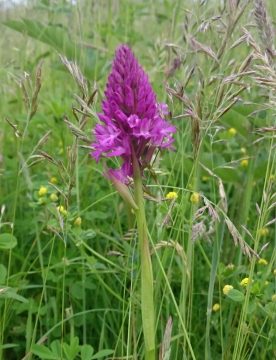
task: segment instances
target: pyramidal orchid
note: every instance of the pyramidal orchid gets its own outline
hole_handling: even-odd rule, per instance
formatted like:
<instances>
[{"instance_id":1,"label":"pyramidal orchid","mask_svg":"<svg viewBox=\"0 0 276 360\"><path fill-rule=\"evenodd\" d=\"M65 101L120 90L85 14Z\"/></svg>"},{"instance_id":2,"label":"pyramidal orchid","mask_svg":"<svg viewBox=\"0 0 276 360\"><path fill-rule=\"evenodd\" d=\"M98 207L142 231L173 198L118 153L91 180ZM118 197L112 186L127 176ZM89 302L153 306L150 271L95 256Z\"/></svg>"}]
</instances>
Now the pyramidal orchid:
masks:
<instances>
[{"instance_id":1,"label":"pyramidal orchid","mask_svg":"<svg viewBox=\"0 0 276 360\"><path fill-rule=\"evenodd\" d=\"M92 155L97 161L102 157L121 157L122 161L122 168L109 171L109 174L126 183L129 177L133 177L134 172L133 165L133 156L135 155L141 170L148 166L156 148L171 148L173 140L172 134L175 132L175 127L169 124L164 118L168 113L168 108L166 104L158 104L154 93L146 74L134 56L129 47L125 45L121 45L117 49L111 72L109 76L106 88L105 95L102 105L102 112L98 116L102 123L96 125L94 132L95 140L92 146L93 150Z\"/></svg>"},{"instance_id":2,"label":"pyramidal orchid","mask_svg":"<svg viewBox=\"0 0 276 360\"><path fill-rule=\"evenodd\" d=\"M157 103L156 96L149 82L147 75L137 61L129 47L121 44L117 49L111 72L109 76L102 105L102 113L98 114L101 123L96 125L94 132L95 141L92 145L92 155L98 162L101 157L120 157L122 161L121 168L108 170L108 176L111 180L122 197L135 211L139 241L141 268L141 307L143 331L145 344L145 360L155 360L156 351L155 342L155 320L154 297L153 278L147 226L144 204L143 187L143 170L150 165L151 160L156 149L171 148L173 141L172 133L177 129L166 121L165 116L169 114L167 105ZM127 185L130 178L133 178L134 188L134 199Z\"/></svg>"}]
</instances>

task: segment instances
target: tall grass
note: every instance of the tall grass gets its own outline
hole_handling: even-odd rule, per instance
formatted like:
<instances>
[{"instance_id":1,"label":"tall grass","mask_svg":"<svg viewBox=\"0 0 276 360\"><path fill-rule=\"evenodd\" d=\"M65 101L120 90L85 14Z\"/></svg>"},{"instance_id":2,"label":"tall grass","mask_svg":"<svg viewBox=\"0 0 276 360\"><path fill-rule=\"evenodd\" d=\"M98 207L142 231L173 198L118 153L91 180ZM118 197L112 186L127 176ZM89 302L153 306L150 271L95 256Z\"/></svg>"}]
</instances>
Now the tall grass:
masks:
<instances>
[{"instance_id":1,"label":"tall grass","mask_svg":"<svg viewBox=\"0 0 276 360\"><path fill-rule=\"evenodd\" d=\"M73 6L70 2L30 1L28 5L1 10L0 101L0 337L0 359L144 359L144 349L141 318L140 279L140 265L135 217L103 175L104 165L95 163L90 156L91 131L97 121L96 113L100 110L106 79L116 46L123 42L128 43L147 71L160 102L167 102L171 111L171 120L177 127L174 153L158 153L151 169L146 172L145 206L153 268L156 324L155 337L160 359L272 359L276 357L275 299L276 289L275 180L275 89L276 83L273 21L276 15L275 1L151 1L82 1ZM177 194L172 200L165 197L171 191Z\"/></svg>"}]
</instances>

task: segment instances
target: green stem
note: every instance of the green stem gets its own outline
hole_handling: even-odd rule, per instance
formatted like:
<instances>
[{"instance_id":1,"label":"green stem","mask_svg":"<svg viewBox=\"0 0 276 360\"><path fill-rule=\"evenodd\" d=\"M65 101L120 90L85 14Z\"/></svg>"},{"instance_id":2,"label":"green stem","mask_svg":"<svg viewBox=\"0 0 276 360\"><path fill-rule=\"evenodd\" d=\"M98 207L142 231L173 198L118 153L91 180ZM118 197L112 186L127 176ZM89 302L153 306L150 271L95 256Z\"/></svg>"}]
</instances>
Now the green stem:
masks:
<instances>
[{"instance_id":1,"label":"green stem","mask_svg":"<svg viewBox=\"0 0 276 360\"><path fill-rule=\"evenodd\" d=\"M142 323L145 345L145 360L155 360L155 319L153 283L152 265L151 260L147 230L147 225L145 213L143 193L142 180L141 171L137 160L134 154L133 158L134 176L134 189L135 201L138 207L136 211L137 226L141 261L141 301Z\"/></svg>"}]
</instances>

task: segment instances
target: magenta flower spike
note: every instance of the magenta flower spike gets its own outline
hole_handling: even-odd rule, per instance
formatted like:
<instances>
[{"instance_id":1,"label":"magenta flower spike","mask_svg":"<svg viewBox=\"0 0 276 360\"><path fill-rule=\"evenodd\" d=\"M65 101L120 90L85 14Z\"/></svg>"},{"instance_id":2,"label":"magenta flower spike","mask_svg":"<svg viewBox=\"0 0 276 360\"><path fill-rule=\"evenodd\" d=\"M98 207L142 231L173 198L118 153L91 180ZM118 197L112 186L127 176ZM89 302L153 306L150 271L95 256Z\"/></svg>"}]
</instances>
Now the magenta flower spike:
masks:
<instances>
[{"instance_id":1,"label":"magenta flower spike","mask_svg":"<svg viewBox=\"0 0 276 360\"><path fill-rule=\"evenodd\" d=\"M95 140L92 146L93 150L92 155L98 162L101 157L122 157L122 168L109 170L109 174L122 182L127 183L129 177L133 177L133 156L135 155L140 167L141 171L149 164L155 149L160 148L171 148L173 141L172 134L176 131L175 127L168 123L164 118L168 113L168 108L166 104L158 104L154 93L147 76L128 46L122 44L117 48L111 72L109 76L105 92L105 98L102 104L102 112L98 116L102 123L96 125L94 132Z\"/></svg>"},{"instance_id":2,"label":"magenta flower spike","mask_svg":"<svg viewBox=\"0 0 276 360\"><path fill-rule=\"evenodd\" d=\"M156 149L172 147L173 139L172 134L176 131L175 127L168 123L165 118L168 113L167 104L158 104L154 93L147 76L129 48L125 45L121 45L117 49L111 72L109 76L102 105L103 113L97 114L102 124L97 124L94 131L95 140L92 146L92 155L98 162L101 157L121 157L122 165L120 169L109 169L108 175L117 190L128 205L135 211L140 251L141 271L141 310L145 349L144 355L145 360L152 360L156 359L154 290L151 257L144 203L144 194L142 177L144 168L148 166ZM133 178L133 195L128 186L129 178Z\"/></svg>"}]
</instances>

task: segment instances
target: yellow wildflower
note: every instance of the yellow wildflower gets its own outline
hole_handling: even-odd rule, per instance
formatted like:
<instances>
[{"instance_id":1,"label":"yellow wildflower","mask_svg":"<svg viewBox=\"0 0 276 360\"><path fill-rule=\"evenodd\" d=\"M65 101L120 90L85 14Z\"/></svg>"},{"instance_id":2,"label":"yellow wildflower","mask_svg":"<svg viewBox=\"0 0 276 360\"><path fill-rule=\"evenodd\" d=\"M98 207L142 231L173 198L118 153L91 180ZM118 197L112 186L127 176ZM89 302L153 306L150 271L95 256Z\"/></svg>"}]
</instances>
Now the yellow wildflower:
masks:
<instances>
[{"instance_id":1,"label":"yellow wildflower","mask_svg":"<svg viewBox=\"0 0 276 360\"><path fill-rule=\"evenodd\" d=\"M236 129L232 127L233 128L228 129L228 134L233 137L234 136L237 134L237 130Z\"/></svg>"},{"instance_id":2,"label":"yellow wildflower","mask_svg":"<svg viewBox=\"0 0 276 360\"><path fill-rule=\"evenodd\" d=\"M57 209L59 212L60 213L64 216L67 216L68 212L67 211L64 207L65 206L59 205L57 208Z\"/></svg>"},{"instance_id":3,"label":"yellow wildflower","mask_svg":"<svg viewBox=\"0 0 276 360\"><path fill-rule=\"evenodd\" d=\"M226 296L233 288L233 286L231 285L225 285L223 288L223 292Z\"/></svg>"},{"instance_id":4,"label":"yellow wildflower","mask_svg":"<svg viewBox=\"0 0 276 360\"><path fill-rule=\"evenodd\" d=\"M41 197L46 195L48 190L47 187L43 186L40 186L40 188L38 192L38 195Z\"/></svg>"},{"instance_id":5,"label":"yellow wildflower","mask_svg":"<svg viewBox=\"0 0 276 360\"><path fill-rule=\"evenodd\" d=\"M190 201L194 204L198 204L200 200L200 194L197 192L193 192L190 198Z\"/></svg>"},{"instance_id":6,"label":"yellow wildflower","mask_svg":"<svg viewBox=\"0 0 276 360\"><path fill-rule=\"evenodd\" d=\"M240 283L241 286L243 287L247 287L248 285L249 283L250 285L251 280L247 277L245 278L243 278Z\"/></svg>"},{"instance_id":7,"label":"yellow wildflower","mask_svg":"<svg viewBox=\"0 0 276 360\"><path fill-rule=\"evenodd\" d=\"M171 200L176 200L178 198L178 194L176 192L172 191L173 192L170 192L166 194L166 199Z\"/></svg>"},{"instance_id":8,"label":"yellow wildflower","mask_svg":"<svg viewBox=\"0 0 276 360\"><path fill-rule=\"evenodd\" d=\"M74 222L74 225L80 227L82 223L82 221L81 217L77 217Z\"/></svg>"},{"instance_id":9,"label":"yellow wildflower","mask_svg":"<svg viewBox=\"0 0 276 360\"><path fill-rule=\"evenodd\" d=\"M262 258L260 258L258 262L259 265L267 265L268 263L266 259Z\"/></svg>"},{"instance_id":10,"label":"yellow wildflower","mask_svg":"<svg viewBox=\"0 0 276 360\"><path fill-rule=\"evenodd\" d=\"M259 230L260 234L260 236L264 236L262 237L268 236L269 233L269 229L265 227L264 227Z\"/></svg>"},{"instance_id":11,"label":"yellow wildflower","mask_svg":"<svg viewBox=\"0 0 276 360\"><path fill-rule=\"evenodd\" d=\"M242 159L240 163L241 167L246 168L247 168L249 163L248 159L243 159L243 161Z\"/></svg>"},{"instance_id":12,"label":"yellow wildflower","mask_svg":"<svg viewBox=\"0 0 276 360\"><path fill-rule=\"evenodd\" d=\"M273 294L271 298L272 302L276 302L276 294Z\"/></svg>"},{"instance_id":13,"label":"yellow wildflower","mask_svg":"<svg viewBox=\"0 0 276 360\"><path fill-rule=\"evenodd\" d=\"M212 308L213 311L215 312L219 311L220 307L220 304L216 303L215 303Z\"/></svg>"},{"instance_id":14,"label":"yellow wildflower","mask_svg":"<svg viewBox=\"0 0 276 360\"><path fill-rule=\"evenodd\" d=\"M56 193L52 193L50 196L50 200L53 202L54 202L58 201L58 197Z\"/></svg>"},{"instance_id":15,"label":"yellow wildflower","mask_svg":"<svg viewBox=\"0 0 276 360\"><path fill-rule=\"evenodd\" d=\"M58 182L58 181L57 177L53 176L50 178L50 183L55 184L59 183Z\"/></svg>"}]
</instances>

